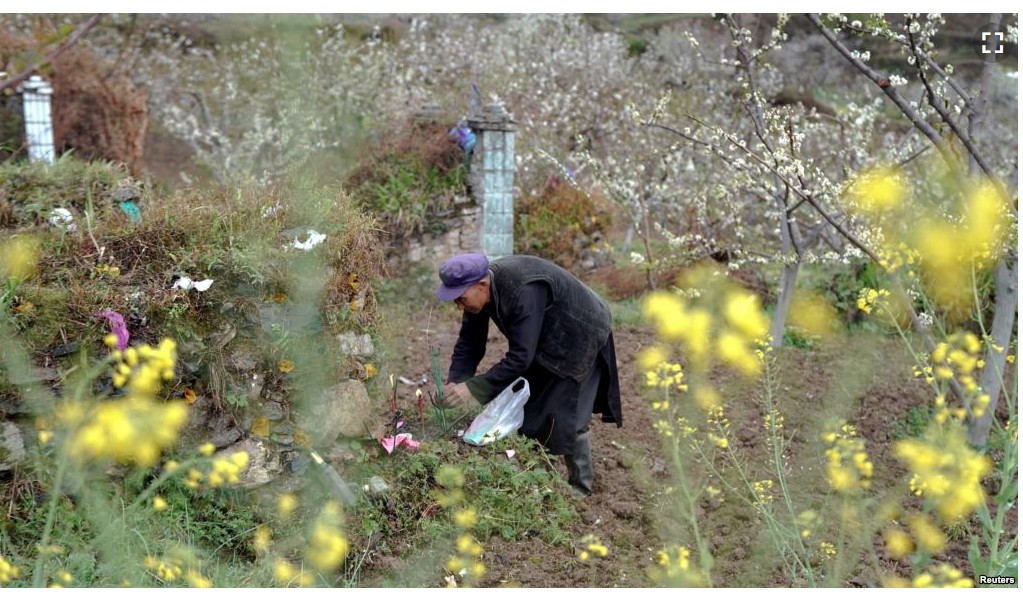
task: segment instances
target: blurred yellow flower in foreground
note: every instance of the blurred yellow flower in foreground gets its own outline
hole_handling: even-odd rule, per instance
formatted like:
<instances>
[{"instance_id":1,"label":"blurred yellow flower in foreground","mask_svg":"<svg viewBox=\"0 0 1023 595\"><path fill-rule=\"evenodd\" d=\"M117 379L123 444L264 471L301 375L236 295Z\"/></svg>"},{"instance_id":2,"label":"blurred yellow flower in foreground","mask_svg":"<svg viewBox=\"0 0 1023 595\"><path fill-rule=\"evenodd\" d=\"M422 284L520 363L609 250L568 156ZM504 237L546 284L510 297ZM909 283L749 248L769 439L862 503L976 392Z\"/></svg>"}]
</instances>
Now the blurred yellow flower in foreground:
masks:
<instances>
[{"instance_id":1,"label":"blurred yellow flower in foreground","mask_svg":"<svg viewBox=\"0 0 1023 595\"><path fill-rule=\"evenodd\" d=\"M330 572L336 570L347 555L349 548L349 544L342 531L342 519L340 506L337 502L331 501L324 506L317 518L309 536L305 557L312 566L321 572Z\"/></svg>"},{"instance_id":2,"label":"blurred yellow flower in foreground","mask_svg":"<svg viewBox=\"0 0 1023 595\"><path fill-rule=\"evenodd\" d=\"M608 548L593 534L588 534L582 538L581 542L583 547L578 556L581 561L586 561L593 556L606 557L609 552Z\"/></svg>"},{"instance_id":3,"label":"blurred yellow flower in foreground","mask_svg":"<svg viewBox=\"0 0 1023 595\"><path fill-rule=\"evenodd\" d=\"M832 336L840 326L835 309L826 299L819 295L805 291L797 291L790 306L789 325L805 335L824 338Z\"/></svg>"},{"instance_id":4,"label":"blurred yellow flower in foreground","mask_svg":"<svg viewBox=\"0 0 1023 595\"><path fill-rule=\"evenodd\" d=\"M127 348L123 353L114 346L111 346L113 358L116 364L113 379L114 388L126 387L127 396L152 396L157 394L163 381L173 379L176 362L176 343L172 339L164 338L156 349L149 345ZM104 341L110 347L109 337Z\"/></svg>"},{"instance_id":5,"label":"blurred yellow flower in foreground","mask_svg":"<svg viewBox=\"0 0 1023 595\"><path fill-rule=\"evenodd\" d=\"M858 176L848 190L848 196L851 200L851 206L860 213L866 215L880 215L896 209L906 203L909 196L909 184L902 177L897 169L888 167L882 167L867 171Z\"/></svg>"},{"instance_id":6,"label":"blurred yellow flower in foreground","mask_svg":"<svg viewBox=\"0 0 1023 595\"><path fill-rule=\"evenodd\" d=\"M759 296L734 283L725 275L711 267L698 267L685 276L682 281L687 284L686 296L666 291L656 291L647 295L642 304L642 315L655 329L660 340L666 343L679 345L686 359L687 367L699 377L710 370L713 353L724 363L748 377L758 377L764 365L757 351L758 343L766 339L769 331L769 320L764 312ZM667 357L667 350L661 348L649 348L643 352L641 362L646 372L652 370Z\"/></svg>"},{"instance_id":7,"label":"blurred yellow flower in foreground","mask_svg":"<svg viewBox=\"0 0 1023 595\"><path fill-rule=\"evenodd\" d=\"M933 502L940 517L946 523L954 522L972 513L985 502L986 496L981 482L991 470L993 464L990 458L974 450L968 443L963 426L956 424L930 425L922 438L901 440L895 443L895 453L907 466L914 475L909 486L912 492Z\"/></svg>"},{"instance_id":8,"label":"blurred yellow flower in foreground","mask_svg":"<svg viewBox=\"0 0 1023 595\"><path fill-rule=\"evenodd\" d=\"M20 571L18 567L10 563L0 554L0 584L4 584L20 577Z\"/></svg>"},{"instance_id":9,"label":"blurred yellow flower in foreground","mask_svg":"<svg viewBox=\"0 0 1023 595\"><path fill-rule=\"evenodd\" d=\"M38 240L30 236L17 235L0 244L0 270L6 277L22 279L29 277L35 272L40 250Z\"/></svg>"},{"instance_id":10,"label":"blurred yellow flower in foreground","mask_svg":"<svg viewBox=\"0 0 1023 595\"><path fill-rule=\"evenodd\" d=\"M286 560L278 560L274 565L274 576L275 580L279 585L286 586L293 586L308 587L313 585L315 581L313 574L307 571L303 571L296 567Z\"/></svg>"},{"instance_id":11,"label":"blurred yellow flower in foreground","mask_svg":"<svg viewBox=\"0 0 1023 595\"><path fill-rule=\"evenodd\" d=\"M207 477L207 482L210 487L219 487L225 485L235 485L240 483L240 474L247 468L249 461L249 453L243 450L239 450L230 454L221 455L213 459L212 468Z\"/></svg>"},{"instance_id":12,"label":"blurred yellow flower in foreground","mask_svg":"<svg viewBox=\"0 0 1023 595\"><path fill-rule=\"evenodd\" d=\"M836 429L823 433L822 440L829 446L825 453L827 461L827 474L829 482L837 491L845 493L853 493L862 488L869 488L873 474L873 465L869 460L865 447L865 441L861 438L857 437L855 427L849 424L838 423Z\"/></svg>"},{"instance_id":13,"label":"blurred yellow flower in foreground","mask_svg":"<svg viewBox=\"0 0 1023 595\"><path fill-rule=\"evenodd\" d=\"M286 493L280 495L277 499L277 514L283 519L289 518L296 509L298 505L298 499L292 494Z\"/></svg>"},{"instance_id":14,"label":"blurred yellow flower in foreground","mask_svg":"<svg viewBox=\"0 0 1023 595\"><path fill-rule=\"evenodd\" d=\"M187 420L187 407L182 401L160 402L150 397L136 396L97 403L86 415L84 420L72 435L69 449L73 457L79 460L96 460L107 459L119 462L130 462L142 467L151 466L157 462L162 451L176 443L180 431Z\"/></svg>"},{"instance_id":15,"label":"blurred yellow flower in foreground","mask_svg":"<svg viewBox=\"0 0 1023 595\"><path fill-rule=\"evenodd\" d=\"M264 554L268 552L270 546L272 533L270 528L265 525L262 525L256 529L253 540L253 548L257 553Z\"/></svg>"},{"instance_id":16,"label":"blurred yellow flower in foreground","mask_svg":"<svg viewBox=\"0 0 1023 595\"><path fill-rule=\"evenodd\" d=\"M943 562L934 564L925 571L910 580L898 577L890 576L882 579L882 586L889 588L904 588L908 587L919 588L972 588L974 584L972 579L965 577L962 572L947 563Z\"/></svg>"}]
</instances>

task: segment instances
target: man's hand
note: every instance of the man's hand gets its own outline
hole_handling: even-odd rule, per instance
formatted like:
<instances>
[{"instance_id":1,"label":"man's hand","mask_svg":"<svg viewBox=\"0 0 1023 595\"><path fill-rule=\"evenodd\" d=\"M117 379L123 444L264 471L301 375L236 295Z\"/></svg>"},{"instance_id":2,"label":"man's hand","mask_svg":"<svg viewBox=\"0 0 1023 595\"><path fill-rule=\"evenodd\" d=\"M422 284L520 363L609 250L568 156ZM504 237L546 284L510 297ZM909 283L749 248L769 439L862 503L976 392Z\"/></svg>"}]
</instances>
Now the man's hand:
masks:
<instances>
[{"instance_id":1,"label":"man's hand","mask_svg":"<svg viewBox=\"0 0 1023 595\"><path fill-rule=\"evenodd\" d=\"M443 395L442 404L449 407L458 406L467 406L476 404L476 400L474 399L465 383L448 383L443 388Z\"/></svg>"}]
</instances>

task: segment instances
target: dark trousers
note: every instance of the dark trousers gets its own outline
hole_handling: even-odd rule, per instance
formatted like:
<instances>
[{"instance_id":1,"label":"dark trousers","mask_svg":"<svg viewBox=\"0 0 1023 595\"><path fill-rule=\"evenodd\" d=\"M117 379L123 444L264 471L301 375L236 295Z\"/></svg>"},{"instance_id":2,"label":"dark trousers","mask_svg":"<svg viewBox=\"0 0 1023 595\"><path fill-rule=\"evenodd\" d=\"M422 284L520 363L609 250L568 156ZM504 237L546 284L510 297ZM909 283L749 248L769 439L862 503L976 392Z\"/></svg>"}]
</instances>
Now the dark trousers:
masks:
<instances>
[{"instance_id":1,"label":"dark trousers","mask_svg":"<svg viewBox=\"0 0 1023 595\"><path fill-rule=\"evenodd\" d=\"M553 454L565 455L574 453L577 434L586 433L593 414L595 403L602 386L607 390L609 382L608 366L602 354L598 354L589 373L582 382L557 376L535 362L524 375L530 384L531 396L525 407L525 419L521 432L539 441Z\"/></svg>"},{"instance_id":2,"label":"dark trousers","mask_svg":"<svg viewBox=\"0 0 1023 595\"><path fill-rule=\"evenodd\" d=\"M576 434L580 434L585 432L589 429L589 425L593 412L593 406L602 380L606 372L599 355L587 379L580 385L576 413Z\"/></svg>"}]
</instances>

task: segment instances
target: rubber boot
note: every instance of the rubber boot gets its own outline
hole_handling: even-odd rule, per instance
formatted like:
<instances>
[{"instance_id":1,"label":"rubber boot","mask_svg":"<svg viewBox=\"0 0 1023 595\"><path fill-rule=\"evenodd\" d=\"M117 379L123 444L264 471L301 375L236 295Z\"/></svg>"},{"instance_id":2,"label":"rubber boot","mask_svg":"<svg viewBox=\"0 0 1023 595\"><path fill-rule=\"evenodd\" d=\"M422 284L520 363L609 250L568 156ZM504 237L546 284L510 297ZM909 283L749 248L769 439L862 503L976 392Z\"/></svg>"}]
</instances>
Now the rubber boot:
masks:
<instances>
[{"instance_id":1,"label":"rubber boot","mask_svg":"<svg viewBox=\"0 0 1023 595\"><path fill-rule=\"evenodd\" d=\"M573 454L564 456L568 470L568 482L572 487L575 494L582 497L588 496L592 493L593 485L593 475L592 454L590 440L590 434L588 430L576 436Z\"/></svg>"}]
</instances>

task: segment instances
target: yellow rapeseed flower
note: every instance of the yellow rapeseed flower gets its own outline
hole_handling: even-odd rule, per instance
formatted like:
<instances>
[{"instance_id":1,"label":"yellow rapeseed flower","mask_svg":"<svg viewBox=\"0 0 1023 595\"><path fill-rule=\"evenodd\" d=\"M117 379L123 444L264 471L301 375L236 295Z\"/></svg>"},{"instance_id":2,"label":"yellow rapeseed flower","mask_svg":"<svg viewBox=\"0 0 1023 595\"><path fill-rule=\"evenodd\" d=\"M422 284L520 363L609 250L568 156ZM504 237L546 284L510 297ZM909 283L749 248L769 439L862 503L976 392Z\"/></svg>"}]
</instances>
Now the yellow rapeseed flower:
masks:
<instances>
[{"instance_id":1,"label":"yellow rapeseed flower","mask_svg":"<svg viewBox=\"0 0 1023 595\"><path fill-rule=\"evenodd\" d=\"M297 497L289 493L284 493L277 497L277 515L283 519L289 518L296 509L298 505L298 501Z\"/></svg>"},{"instance_id":2,"label":"yellow rapeseed flower","mask_svg":"<svg viewBox=\"0 0 1023 595\"><path fill-rule=\"evenodd\" d=\"M296 585L300 587L308 587L313 585L315 580L311 572L303 571L296 567L286 560L278 560L274 565L274 579L279 585L286 586L291 586Z\"/></svg>"},{"instance_id":3,"label":"yellow rapeseed flower","mask_svg":"<svg viewBox=\"0 0 1023 595\"><path fill-rule=\"evenodd\" d=\"M270 528L265 525L260 525L255 531L253 539L253 548L257 553L264 554L268 553L270 546L272 533Z\"/></svg>"},{"instance_id":4,"label":"yellow rapeseed flower","mask_svg":"<svg viewBox=\"0 0 1023 595\"><path fill-rule=\"evenodd\" d=\"M762 339L769 332L769 321L764 313L758 295L743 290L731 290L726 295L723 310L725 321L748 340Z\"/></svg>"},{"instance_id":5,"label":"yellow rapeseed flower","mask_svg":"<svg viewBox=\"0 0 1023 595\"><path fill-rule=\"evenodd\" d=\"M198 572L194 570L189 570L184 577L191 588L212 588L213 584L211 580L203 576Z\"/></svg>"},{"instance_id":6,"label":"yellow rapeseed flower","mask_svg":"<svg viewBox=\"0 0 1023 595\"><path fill-rule=\"evenodd\" d=\"M166 501L163 497L159 496L154 496L152 504L155 511L159 512L163 511L167 509L168 505Z\"/></svg>"},{"instance_id":7,"label":"yellow rapeseed flower","mask_svg":"<svg viewBox=\"0 0 1023 595\"><path fill-rule=\"evenodd\" d=\"M687 351L687 357L692 360L692 364L700 369L707 369L711 343L711 335L713 320L711 313L703 309L695 309L685 317L684 341Z\"/></svg>"},{"instance_id":8,"label":"yellow rapeseed flower","mask_svg":"<svg viewBox=\"0 0 1023 595\"><path fill-rule=\"evenodd\" d=\"M26 279L35 272L40 250L38 240L34 237L22 235L17 235L0 244L0 273L9 278Z\"/></svg>"},{"instance_id":9,"label":"yellow rapeseed flower","mask_svg":"<svg viewBox=\"0 0 1023 595\"><path fill-rule=\"evenodd\" d=\"M723 361L747 377L755 377L759 375L763 364L751 347L748 341L741 334L730 331L722 331L717 338L717 352Z\"/></svg>"},{"instance_id":10,"label":"yellow rapeseed flower","mask_svg":"<svg viewBox=\"0 0 1023 595\"><path fill-rule=\"evenodd\" d=\"M912 538L906 532L896 529L889 529L884 532L884 537L885 545L890 556L895 559L903 559L913 552L915 548Z\"/></svg>"},{"instance_id":11,"label":"yellow rapeseed flower","mask_svg":"<svg viewBox=\"0 0 1023 595\"><path fill-rule=\"evenodd\" d=\"M965 236L968 242L963 248L969 252L982 269L993 264L1001 250L999 245L1008 233L1008 215L1003 192L989 181L985 180L974 187L967 199L964 211L965 219L964 224Z\"/></svg>"},{"instance_id":12,"label":"yellow rapeseed flower","mask_svg":"<svg viewBox=\"0 0 1023 595\"><path fill-rule=\"evenodd\" d=\"M687 547L683 546L667 547L656 552L656 566L648 571L651 577L657 582L667 586L706 587L702 576L696 571L691 562L691 552Z\"/></svg>"},{"instance_id":13,"label":"yellow rapeseed flower","mask_svg":"<svg viewBox=\"0 0 1023 595\"><path fill-rule=\"evenodd\" d=\"M240 474L247 468L249 460L249 453L243 450L239 450L230 454L221 455L213 459L210 472L207 477L207 482L210 487L219 487L225 485L235 485L240 483Z\"/></svg>"},{"instance_id":14,"label":"yellow rapeseed flower","mask_svg":"<svg viewBox=\"0 0 1023 595\"><path fill-rule=\"evenodd\" d=\"M772 491L774 484L773 480L768 479L754 482L751 486L753 491L754 505L761 506L773 500L773 496Z\"/></svg>"},{"instance_id":15,"label":"yellow rapeseed flower","mask_svg":"<svg viewBox=\"0 0 1023 595\"><path fill-rule=\"evenodd\" d=\"M661 362L645 373L646 382L646 386L667 389L676 388L682 391L688 391L688 386L682 382L684 375L681 365L678 363Z\"/></svg>"},{"instance_id":16,"label":"yellow rapeseed flower","mask_svg":"<svg viewBox=\"0 0 1023 595\"><path fill-rule=\"evenodd\" d=\"M860 489L869 487L873 473L873 465L870 461L866 452L864 439L857 437L854 427L843 422L839 422L834 425L839 427L823 432L822 437L823 441L829 446L825 452L827 478L832 487L839 492L852 493Z\"/></svg>"},{"instance_id":17,"label":"yellow rapeseed flower","mask_svg":"<svg viewBox=\"0 0 1023 595\"><path fill-rule=\"evenodd\" d=\"M482 546L468 533L463 533L458 539L456 544L457 550L459 553L475 557L481 556L483 552Z\"/></svg>"},{"instance_id":18,"label":"yellow rapeseed flower","mask_svg":"<svg viewBox=\"0 0 1023 595\"><path fill-rule=\"evenodd\" d=\"M908 521L909 528L915 539L915 543L919 545L920 549L932 555L941 553L946 548L947 540L942 530L937 527L924 515L917 514L911 517Z\"/></svg>"},{"instance_id":19,"label":"yellow rapeseed flower","mask_svg":"<svg viewBox=\"0 0 1023 595\"><path fill-rule=\"evenodd\" d=\"M826 338L832 336L840 325L835 308L824 298L819 295L804 291L797 291L792 300L789 317L789 325L801 332L809 336Z\"/></svg>"},{"instance_id":20,"label":"yellow rapeseed flower","mask_svg":"<svg viewBox=\"0 0 1023 595\"><path fill-rule=\"evenodd\" d=\"M640 370L649 371L654 369L660 364L664 362L668 359L669 355L668 351L661 345L654 345L643 348L637 355L637 362Z\"/></svg>"},{"instance_id":21,"label":"yellow rapeseed flower","mask_svg":"<svg viewBox=\"0 0 1023 595\"><path fill-rule=\"evenodd\" d=\"M910 186L895 167L880 167L875 169L866 171L856 178L848 190L847 195L853 208L860 213L866 215L878 216L894 210L903 205L908 199Z\"/></svg>"},{"instance_id":22,"label":"yellow rapeseed flower","mask_svg":"<svg viewBox=\"0 0 1023 595\"><path fill-rule=\"evenodd\" d=\"M469 572L472 578L476 580L480 579L485 573L485 566L481 561L476 561L469 567Z\"/></svg>"},{"instance_id":23,"label":"yellow rapeseed flower","mask_svg":"<svg viewBox=\"0 0 1023 595\"><path fill-rule=\"evenodd\" d=\"M889 306L888 298L891 293L886 289L864 288L860 290L857 301L857 308L869 314L876 308L883 310L887 310Z\"/></svg>"},{"instance_id":24,"label":"yellow rapeseed flower","mask_svg":"<svg viewBox=\"0 0 1023 595\"><path fill-rule=\"evenodd\" d=\"M974 587L972 579L965 577L962 572L945 562L936 564L912 579L910 585L915 588L970 588ZM901 585L890 585L892 586L907 586Z\"/></svg>"},{"instance_id":25,"label":"yellow rapeseed flower","mask_svg":"<svg viewBox=\"0 0 1023 595\"><path fill-rule=\"evenodd\" d=\"M705 412L720 408L721 403L721 399L720 395L714 387L708 384L702 384L695 389L694 396L694 400L699 407Z\"/></svg>"},{"instance_id":26,"label":"yellow rapeseed flower","mask_svg":"<svg viewBox=\"0 0 1023 595\"><path fill-rule=\"evenodd\" d=\"M947 523L954 522L973 512L986 501L986 496L981 482L991 470L993 464L990 458L974 450L967 441L965 431L961 425L930 425L921 438L900 440L895 445L895 453L907 466L914 475L910 488L915 494L935 502L940 518Z\"/></svg>"},{"instance_id":27,"label":"yellow rapeseed flower","mask_svg":"<svg viewBox=\"0 0 1023 595\"><path fill-rule=\"evenodd\" d=\"M340 506L332 501L325 505L316 519L309 536L305 556L306 560L315 568L321 572L331 572L337 569L349 552L349 544L342 531L342 519Z\"/></svg>"},{"instance_id":28,"label":"yellow rapeseed flower","mask_svg":"<svg viewBox=\"0 0 1023 595\"><path fill-rule=\"evenodd\" d=\"M642 304L642 314L645 319L654 323L659 337L665 341L676 341L682 338L686 331L686 316L682 299L678 295L665 291L656 291L647 295Z\"/></svg>"},{"instance_id":29,"label":"yellow rapeseed flower","mask_svg":"<svg viewBox=\"0 0 1023 595\"><path fill-rule=\"evenodd\" d=\"M70 452L79 460L94 460L107 459L119 462L132 462L142 467L155 465L162 451L175 443L181 429L187 420L187 407L181 402L160 402L148 397L134 396L120 399L104 401L93 406L83 422L72 435Z\"/></svg>"},{"instance_id":30,"label":"yellow rapeseed flower","mask_svg":"<svg viewBox=\"0 0 1023 595\"><path fill-rule=\"evenodd\" d=\"M608 548L602 544L599 538L592 534L589 534L581 538L582 547L578 557L582 561L586 561L593 556L606 557L609 552Z\"/></svg>"},{"instance_id":31,"label":"yellow rapeseed flower","mask_svg":"<svg viewBox=\"0 0 1023 595\"><path fill-rule=\"evenodd\" d=\"M0 584L6 584L16 579L20 578L20 569L11 563L0 554Z\"/></svg>"},{"instance_id":32,"label":"yellow rapeseed flower","mask_svg":"<svg viewBox=\"0 0 1023 595\"><path fill-rule=\"evenodd\" d=\"M470 507L457 511L454 516L456 525L463 528L472 528L477 522L478 518L475 508Z\"/></svg>"}]
</instances>

